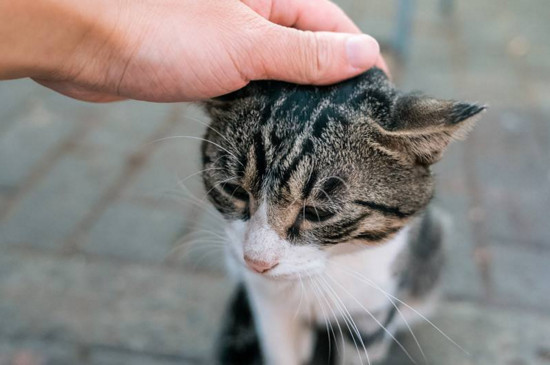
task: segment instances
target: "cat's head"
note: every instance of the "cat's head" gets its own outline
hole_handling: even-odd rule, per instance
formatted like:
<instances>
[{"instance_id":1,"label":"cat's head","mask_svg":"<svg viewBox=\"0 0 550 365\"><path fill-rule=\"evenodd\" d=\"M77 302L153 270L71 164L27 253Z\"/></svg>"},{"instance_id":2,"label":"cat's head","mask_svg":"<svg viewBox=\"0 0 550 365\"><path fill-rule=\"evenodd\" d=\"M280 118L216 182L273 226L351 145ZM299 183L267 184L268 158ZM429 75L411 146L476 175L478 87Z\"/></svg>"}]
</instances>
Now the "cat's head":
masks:
<instances>
[{"instance_id":1,"label":"cat's head","mask_svg":"<svg viewBox=\"0 0 550 365\"><path fill-rule=\"evenodd\" d=\"M433 99L419 94L404 94L394 88L382 71L373 69L360 76L336 85L323 87L303 86L270 81L256 82L239 91L208 102L206 108L212 119L202 150L204 167L203 177L209 199L227 220L231 252L243 266L272 278L293 278L322 271L328 258L343 245L364 247L382 245L425 208L433 195L433 181L429 166L438 160L452 139L464 135L484 107L466 103Z\"/></svg>"}]
</instances>

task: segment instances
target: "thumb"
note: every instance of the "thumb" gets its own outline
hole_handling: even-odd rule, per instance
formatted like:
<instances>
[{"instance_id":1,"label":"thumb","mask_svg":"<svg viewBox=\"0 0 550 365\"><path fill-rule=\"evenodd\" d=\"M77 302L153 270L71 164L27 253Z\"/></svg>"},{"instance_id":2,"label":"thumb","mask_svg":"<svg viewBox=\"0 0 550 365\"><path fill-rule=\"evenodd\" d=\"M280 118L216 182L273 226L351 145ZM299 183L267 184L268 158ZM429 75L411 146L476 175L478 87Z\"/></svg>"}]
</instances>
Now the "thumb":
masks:
<instances>
[{"instance_id":1,"label":"thumb","mask_svg":"<svg viewBox=\"0 0 550 365\"><path fill-rule=\"evenodd\" d=\"M278 26L274 26L273 30L268 31L267 38L265 33L258 40L255 49L257 62L253 79L274 79L303 84L331 84L355 76L374 66L380 56L379 46L376 40L369 35L326 32L316 32L304 31Z\"/></svg>"}]
</instances>

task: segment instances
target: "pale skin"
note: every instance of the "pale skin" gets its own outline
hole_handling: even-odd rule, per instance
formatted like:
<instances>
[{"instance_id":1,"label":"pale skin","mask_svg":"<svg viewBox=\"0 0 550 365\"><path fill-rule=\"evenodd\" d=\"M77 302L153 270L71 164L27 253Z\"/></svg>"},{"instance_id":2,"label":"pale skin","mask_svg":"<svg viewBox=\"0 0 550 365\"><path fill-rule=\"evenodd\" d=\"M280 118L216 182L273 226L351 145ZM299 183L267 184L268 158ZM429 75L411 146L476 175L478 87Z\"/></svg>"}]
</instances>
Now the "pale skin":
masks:
<instances>
[{"instance_id":1,"label":"pale skin","mask_svg":"<svg viewBox=\"0 0 550 365\"><path fill-rule=\"evenodd\" d=\"M387 70L375 39L362 33L344 12L329 0L50 0L0 0L0 80L28 77L60 93L81 100L98 102L132 99L160 102L193 101L205 99L237 90L253 80L274 79L303 84L330 84L355 76L374 66Z\"/></svg>"}]
</instances>

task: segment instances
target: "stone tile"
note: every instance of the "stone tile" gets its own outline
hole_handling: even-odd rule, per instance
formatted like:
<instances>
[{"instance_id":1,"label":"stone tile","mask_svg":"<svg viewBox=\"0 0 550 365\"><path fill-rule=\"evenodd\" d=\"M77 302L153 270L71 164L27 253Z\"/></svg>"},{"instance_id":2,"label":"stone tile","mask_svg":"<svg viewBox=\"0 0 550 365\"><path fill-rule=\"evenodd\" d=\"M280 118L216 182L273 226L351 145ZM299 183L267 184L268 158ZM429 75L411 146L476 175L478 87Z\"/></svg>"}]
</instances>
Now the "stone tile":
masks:
<instances>
[{"instance_id":1,"label":"stone tile","mask_svg":"<svg viewBox=\"0 0 550 365\"><path fill-rule=\"evenodd\" d=\"M502 304L535 308L550 313L550 308L547 303L550 303L550 285L547 280L548 276L548 262L550 262L550 251L543 251L530 249L523 246L519 243L516 245L504 245L498 241L493 241L490 246L491 262L491 275L492 279L494 300Z\"/></svg>"},{"instance_id":2,"label":"stone tile","mask_svg":"<svg viewBox=\"0 0 550 365\"><path fill-rule=\"evenodd\" d=\"M550 154L541 143L537 143L539 135L548 135L548 127L545 120L536 119L531 114L513 110L499 113L488 114L471 137L474 141L473 146L475 157L475 170L481 187L479 204L482 209L485 229L491 237L508 241L514 241L521 245L550 247L550 236L547 229L547 212L550 205L550 185L548 181L550 170Z\"/></svg>"},{"instance_id":3,"label":"stone tile","mask_svg":"<svg viewBox=\"0 0 550 365\"><path fill-rule=\"evenodd\" d=\"M43 247L61 247L64 241L73 231L78 223L103 193L115 180L123 166L122 157L97 150L93 153L88 153L84 156L67 155L52 169L38 186L33 191L29 192L10 215L0 223L0 244L4 245L21 243L25 243Z\"/></svg>"},{"instance_id":4,"label":"stone tile","mask_svg":"<svg viewBox=\"0 0 550 365\"><path fill-rule=\"evenodd\" d=\"M435 201L439 216L443 216L446 232L446 260L444 268L444 273L442 285L445 295L454 298L467 298L471 300L479 300L484 294L479 270L476 263L475 256L476 243L473 239L469 220L469 215L470 209L468 203L463 198L449 195L440 197Z\"/></svg>"},{"instance_id":5,"label":"stone tile","mask_svg":"<svg viewBox=\"0 0 550 365\"><path fill-rule=\"evenodd\" d=\"M0 339L0 365L11 365L24 363L26 365L126 365L183 365L200 364L205 363L197 359L189 359L179 356L175 356L157 355L138 352L127 351L99 346L88 346L60 341L54 341L46 339L31 339L30 338L13 340L7 339ZM23 357L26 361L22 362Z\"/></svg>"},{"instance_id":6,"label":"stone tile","mask_svg":"<svg viewBox=\"0 0 550 365\"><path fill-rule=\"evenodd\" d=\"M154 104L136 103L134 105L112 104L104 108L92 107L90 118L102 121L104 125L91 131L72 154L67 154L19 204L8 220L2 221L1 239L0 243L12 243L23 242L46 247L59 247L68 234L72 233L79 221L84 218L91 207L114 182L117 176L123 172L130 154L138 150L160 124L166 120L169 109ZM15 149L11 143L7 149L11 151ZM59 134L51 132L55 139Z\"/></svg>"},{"instance_id":7,"label":"stone tile","mask_svg":"<svg viewBox=\"0 0 550 365\"><path fill-rule=\"evenodd\" d=\"M17 185L30 174L31 170L44 156L50 150L71 134L78 125L83 116L78 110L74 113L64 108L59 110L58 105L39 100L35 100L24 109L20 111L13 117L14 121L10 127L5 130L0 137L0 180L0 185L12 187Z\"/></svg>"},{"instance_id":8,"label":"stone tile","mask_svg":"<svg viewBox=\"0 0 550 365\"><path fill-rule=\"evenodd\" d=\"M436 330L426 323L415 326L413 330L427 357L429 364L462 365L528 365L548 365L548 358L543 355L548 352L548 345L550 341L550 316L520 311L504 310L488 307L484 307L469 303L454 303L446 302L441 304L439 310L432 320L439 328L468 352L469 356L463 352L447 340ZM394 346L391 351L392 355L384 364L391 365L403 365L411 363L398 347ZM411 335L404 337L403 342L406 348L414 354L419 363L424 363Z\"/></svg>"},{"instance_id":9,"label":"stone tile","mask_svg":"<svg viewBox=\"0 0 550 365\"><path fill-rule=\"evenodd\" d=\"M178 356L153 356L146 354L120 352L122 351L95 350L90 355L89 361L91 365L125 365L129 364L134 365L192 365L203 364L207 365L208 363L203 360L197 359L188 359Z\"/></svg>"},{"instance_id":10,"label":"stone tile","mask_svg":"<svg viewBox=\"0 0 550 365\"><path fill-rule=\"evenodd\" d=\"M43 340L21 339L13 340L0 338L0 365L14 365L16 359L24 358L28 360L23 364L34 365L68 365L81 364L85 363L79 356L78 346L71 344Z\"/></svg>"},{"instance_id":11,"label":"stone tile","mask_svg":"<svg viewBox=\"0 0 550 365\"><path fill-rule=\"evenodd\" d=\"M206 275L191 274L178 271L166 271L160 267L132 265L74 257L70 258L18 252L11 250L0 255L0 338L30 337L123 349L128 351L149 353L161 356L176 356L192 359L205 359L212 355L212 348L226 301L233 287L225 281Z\"/></svg>"},{"instance_id":12,"label":"stone tile","mask_svg":"<svg viewBox=\"0 0 550 365\"><path fill-rule=\"evenodd\" d=\"M83 142L86 145L107 150L111 153L128 153L144 147L148 137L152 135L155 130L160 124L166 120L177 106L173 105L160 104L131 101L126 101L122 103L103 104L97 107L96 113L101 113L101 118L104 122L103 126L92 131Z\"/></svg>"},{"instance_id":13,"label":"stone tile","mask_svg":"<svg viewBox=\"0 0 550 365\"><path fill-rule=\"evenodd\" d=\"M436 193L433 205L439 210L445 223L446 233L446 261L444 272L443 288L446 295L453 297L467 298L479 300L483 294L479 271L476 264L475 257L476 242L472 234L472 211L464 163L464 149L468 147L463 143L458 142L452 144L441 161L434 166L434 173L436 180Z\"/></svg>"},{"instance_id":14,"label":"stone tile","mask_svg":"<svg viewBox=\"0 0 550 365\"><path fill-rule=\"evenodd\" d=\"M149 161L138 175L133 183L123 192L126 197L145 197L157 200L169 200L186 205L185 199L190 198L189 193L199 196L203 194L201 175L196 173L202 169L200 151L201 140L196 139L203 137L208 121L207 117L192 105L186 105L183 109L176 127L151 145L156 149L149 157Z\"/></svg>"},{"instance_id":15,"label":"stone tile","mask_svg":"<svg viewBox=\"0 0 550 365\"><path fill-rule=\"evenodd\" d=\"M141 261L164 262L173 252L174 246L184 227L185 213L177 210L163 210L142 204L121 201L110 205L93 227L80 246L84 252L121 258L132 261Z\"/></svg>"},{"instance_id":16,"label":"stone tile","mask_svg":"<svg viewBox=\"0 0 550 365\"><path fill-rule=\"evenodd\" d=\"M0 133L2 133L12 125L17 115L25 111L26 107L36 101L39 93L43 87L28 79L21 79L19 80L5 80L0 83Z\"/></svg>"},{"instance_id":17,"label":"stone tile","mask_svg":"<svg viewBox=\"0 0 550 365\"><path fill-rule=\"evenodd\" d=\"M372 35L380 41L384 42L389 40L393 37L394 27L394 22L387 20L390 19L394 19L395 6L393 2L378 1L374 2L358 1L354 1L346 7L349 15L363 32Z\"/></svg>"}]
</instances>

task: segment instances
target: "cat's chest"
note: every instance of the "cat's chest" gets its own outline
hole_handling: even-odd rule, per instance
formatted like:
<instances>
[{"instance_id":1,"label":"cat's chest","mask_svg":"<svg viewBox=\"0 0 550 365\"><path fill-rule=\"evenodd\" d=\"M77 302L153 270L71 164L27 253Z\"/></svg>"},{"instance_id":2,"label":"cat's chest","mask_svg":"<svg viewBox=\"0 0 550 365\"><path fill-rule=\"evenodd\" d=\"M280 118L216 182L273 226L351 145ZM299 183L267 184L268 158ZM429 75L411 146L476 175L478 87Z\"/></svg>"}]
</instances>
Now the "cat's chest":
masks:
<instances>
[{"instance_id":1,"label":"cat's chest","mask_svg":"<svg viewBox=\"0 0 550 365\"><path fill-rule=\"evenodd\" d=\"M337 316L341 317L349 313L354 316L368 316L379 311L385 311L391 304L390 300L398 285L399 278L396 274L395 264L398 257L403 250L407 242L408 230L404 230L391 241L381 246L368 249L354 249L350 247L348 252L341 252L331 257L325 274L315 280L314 289L310 300L318 318Z\"/></svg>"}]
</instances>

